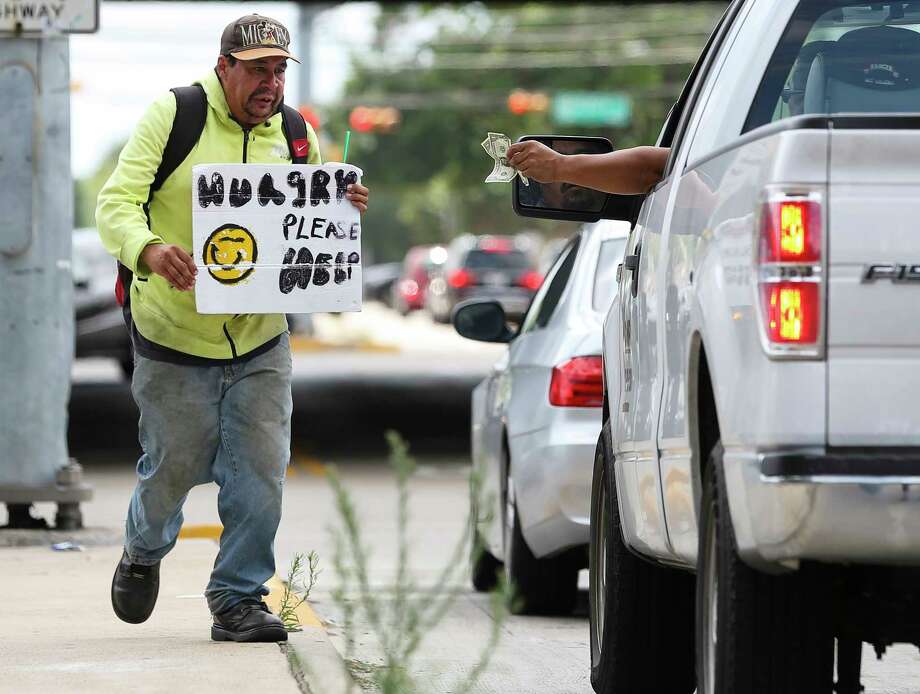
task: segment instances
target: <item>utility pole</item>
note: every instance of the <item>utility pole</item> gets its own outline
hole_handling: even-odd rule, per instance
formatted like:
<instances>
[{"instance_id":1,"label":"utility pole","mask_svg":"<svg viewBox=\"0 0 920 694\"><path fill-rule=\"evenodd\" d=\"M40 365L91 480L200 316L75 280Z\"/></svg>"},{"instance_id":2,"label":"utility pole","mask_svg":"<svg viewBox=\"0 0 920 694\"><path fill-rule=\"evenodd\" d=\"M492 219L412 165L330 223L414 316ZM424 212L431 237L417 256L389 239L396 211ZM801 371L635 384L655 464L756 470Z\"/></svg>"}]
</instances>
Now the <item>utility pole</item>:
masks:
<instances>
[{"instance_id":1,"label":"utility pole","mask_svg":"<svg viewBox=\"0 0 920 694\"><path fill-rule=\"evenodd\" d=\"M0 130L0 202L4 223L0 238L0 478L0 499L9 510L9 527L36 527L28 509L34 501L57 502L56 527L64 529L83 527L79 503L91 499L92 491L82 480L80 466L69 458L67 448L67 412L74 344L73 284L71 265L73 219L73 184L70 162L70 104L69 39L62 30L95 30L99 10L95 0L65 0L56 19L38 12L39 3L13 0L0 25L0 91L7 109L6 126Z\"/></svg>"},{"instance_id":2,"label":"utility pole","mask_svg":"<svg viewBox=\"0 0 920 694\"><path fill-rule=\"evenodd\" d=\"M312 86L312 50L314 22L316 18L320 13L333 7L335 3L322 3L298 2L298 32L296 48L296 54L301 62L298 72L299 76L298 83L298 98L300 106L312 106L313 91Z\"/></svg>"}]
</instances>

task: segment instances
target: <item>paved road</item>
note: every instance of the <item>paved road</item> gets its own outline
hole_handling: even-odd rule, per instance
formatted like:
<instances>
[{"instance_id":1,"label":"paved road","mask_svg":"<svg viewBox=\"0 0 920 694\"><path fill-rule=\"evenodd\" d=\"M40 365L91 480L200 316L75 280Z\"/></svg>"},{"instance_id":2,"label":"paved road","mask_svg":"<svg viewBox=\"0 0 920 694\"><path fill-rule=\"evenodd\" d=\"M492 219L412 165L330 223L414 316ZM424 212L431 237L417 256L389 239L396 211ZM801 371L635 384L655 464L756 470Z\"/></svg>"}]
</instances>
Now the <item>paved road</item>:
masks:
<instances>
[{"instance_id":1,"label":"paved road","mask_svg":"<svg viewBox=\"0 0 920 694\"><path fill-rule=\"evenodd\" d=\"M392 476L383 459L383 432L387 427L403 431L420 453L421 466L411 485L411 541L413 574L420 596L435 582L465 524L467 509L469 391L497 357L497 350L459 342L446 326L432 326L420 316L396 323L385 311L371 310L366 327L345 316L320 329L354 341L354 334L387 348L371 352L319 352L295 356L295 456L286 484L284 515L276 546L280 574L296 552L318 551L323 572L313 598L338 647L345 652L342 605L332 597L339 582L334 570L335 543L328 529L336 523L333 495L323 474L330 464L336 465L355 502L369 554L369 581L376 595L388 596L396 576L396 492ZM71 407L71 451L81 459L97 497L83 508L87 526L120 527L134 480L137 413L115 364L89 361L77 365ZM504 625L492 665L474 692L526 692L530 694L589 694L586 595L582 592L578 613L566 619L511 617ZM473 593L464 574L452 586L457 600L442 623L428 636L410 670L425 681L424 692L455 692L455 682L474 665L494 623L487 598ZM868 694L917 694L920 690L920 656L915 648L898 646L879 664L866 648L864 681ZM187 524L217 524L215 486L193 489L185 510ZM370 673L382 663L378 640L364 623L357 631L353 657L359 669ZM54 508L41 505L40 512L51 518ZM6 522L4 510L0 510L0 525Z\"/></svg>"}]
</instances>

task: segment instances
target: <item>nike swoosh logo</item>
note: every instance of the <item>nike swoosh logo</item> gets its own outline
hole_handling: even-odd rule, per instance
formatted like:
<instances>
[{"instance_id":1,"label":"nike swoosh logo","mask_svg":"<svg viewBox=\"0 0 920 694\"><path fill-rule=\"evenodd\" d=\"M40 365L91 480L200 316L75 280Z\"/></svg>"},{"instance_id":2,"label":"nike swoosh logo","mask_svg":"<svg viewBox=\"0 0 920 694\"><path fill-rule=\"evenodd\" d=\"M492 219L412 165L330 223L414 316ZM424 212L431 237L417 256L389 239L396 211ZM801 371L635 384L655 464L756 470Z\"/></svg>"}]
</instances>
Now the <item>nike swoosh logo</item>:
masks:
<instances>
[{"instance_id":1,"label":"nike swoosh logo","mask_svg":"<svg viewBox=\"0 0 920 694\"><path fill-rule=\"evenodd\" d=\"M299 156L305 154L309 149L309 143L304 143L302 144L294 144L295 154Z\"/></svg>"}]
</instances>

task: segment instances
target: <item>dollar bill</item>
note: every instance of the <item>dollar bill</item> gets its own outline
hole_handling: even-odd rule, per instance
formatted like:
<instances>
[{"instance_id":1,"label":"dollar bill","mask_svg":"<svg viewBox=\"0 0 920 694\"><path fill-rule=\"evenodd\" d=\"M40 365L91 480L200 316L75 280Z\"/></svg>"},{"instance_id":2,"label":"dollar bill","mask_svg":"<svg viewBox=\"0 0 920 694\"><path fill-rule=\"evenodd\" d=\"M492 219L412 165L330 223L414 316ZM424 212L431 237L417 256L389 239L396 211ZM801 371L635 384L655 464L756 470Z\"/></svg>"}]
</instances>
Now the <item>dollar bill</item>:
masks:
<instances>
[{"instance_id":1,"label":"dollar bill","mask_svg":"<svg viewBox=\"0 0 920 694\"><path fill-rule=\"evenodd\" d=\"M511 141L509 137L501 133L488 132L488 138L492 151L497 159L506 158L507 152L511 145Z\"/></svg>"},{"instance_id":2,"label":"dollar bill","mask_svg":"<svg viewBox=\"0 0 920 694\"><path fill-rule=\"evenodd\" d=\"M529 180L510 165L507 158L507 152L511 145L511 140L506 134L489 132L485 140L480 144L484 149L495 161L493 170L484 181L488 183L513 181L516 176L520 175L522 181L525 185L529 185Z\"/></svg>"},{"instance_id":3,"label":"dollar bill","mask_svg":"<svg viewBox=\"0 0 920 694\"><path fill-rule=\"evenodd\" d=\"M507 165L506 160L502 158L496 160L492 171L484 181L488 183L501 182L510 182L517 176L517 172L514 168Z\"/></svg>"}]
</instances>

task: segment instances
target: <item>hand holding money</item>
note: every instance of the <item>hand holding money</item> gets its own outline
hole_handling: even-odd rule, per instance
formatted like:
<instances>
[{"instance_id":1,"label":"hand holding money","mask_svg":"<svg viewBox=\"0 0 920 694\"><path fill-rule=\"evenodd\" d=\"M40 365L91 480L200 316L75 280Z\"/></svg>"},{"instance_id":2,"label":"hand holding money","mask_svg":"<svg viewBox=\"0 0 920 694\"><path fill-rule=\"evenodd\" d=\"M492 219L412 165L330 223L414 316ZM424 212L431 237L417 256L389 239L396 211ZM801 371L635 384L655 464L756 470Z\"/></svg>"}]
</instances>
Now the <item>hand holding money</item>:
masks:
<instances>
[{"instance_id":1,"label":"hand holding money","mask_svg":"<svg viewBox=\"0 0 920 694\"><path fill-rule=\"evenodd\" d=\"M505 153L509 165L518 170L519 175L525 175L542 183L550 183L565 180L561 170L565 156L535 139L512 144Z\"/></svg>"},{"instance_id":2,"label":"hand holding money","mask_svg":"<svg viewBox=\"0 0 920 694\"><path fill-rule=\"evenodd\" d=\"M488 183L501 182L511 182L516 176L521 175L521 179L525 185L529 185L529 180L515 169L508 163L507 153L511 145L511 140L507 135L489 132L487 137L481 144L484 149L495 161L493 169L489 176L484 181Z\"/></svg>"}]
</instances>

